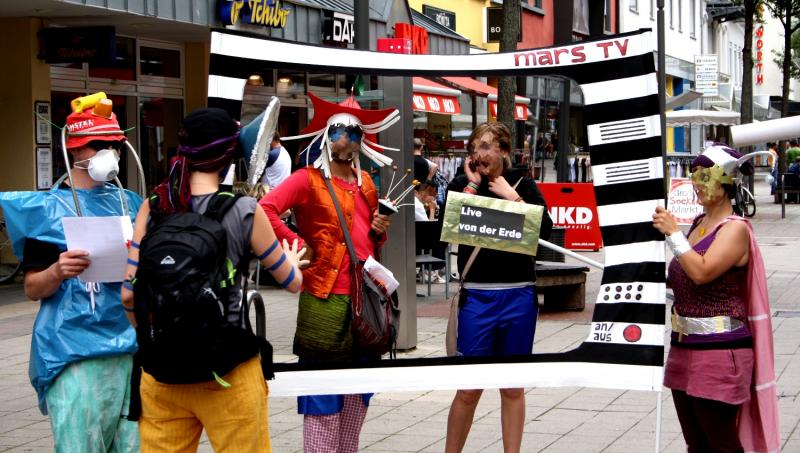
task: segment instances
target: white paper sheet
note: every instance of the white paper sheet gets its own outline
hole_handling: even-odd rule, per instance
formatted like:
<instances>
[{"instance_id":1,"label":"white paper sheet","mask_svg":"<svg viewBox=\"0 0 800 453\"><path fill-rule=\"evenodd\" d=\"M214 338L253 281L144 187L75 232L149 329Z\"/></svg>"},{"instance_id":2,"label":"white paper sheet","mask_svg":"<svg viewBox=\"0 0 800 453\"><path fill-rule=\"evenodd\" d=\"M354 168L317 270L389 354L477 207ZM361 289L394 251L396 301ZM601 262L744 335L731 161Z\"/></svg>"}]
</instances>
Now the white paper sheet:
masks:
<instances>
[{"instance_id":1,"label":"white paper sheet","mask_svg":"<svg viewBox=\"0 0 800 453\"><path fill-rule=\"evenodd\" d=\"M121 282L124 278L128 252L126 245L126 234L131 229L129 217L108 216L110 217L64 217L62 221L68 250L84 250L88 252L91 263L80 276L81 280L88 282Z\"/></svg>"}]
</instances>

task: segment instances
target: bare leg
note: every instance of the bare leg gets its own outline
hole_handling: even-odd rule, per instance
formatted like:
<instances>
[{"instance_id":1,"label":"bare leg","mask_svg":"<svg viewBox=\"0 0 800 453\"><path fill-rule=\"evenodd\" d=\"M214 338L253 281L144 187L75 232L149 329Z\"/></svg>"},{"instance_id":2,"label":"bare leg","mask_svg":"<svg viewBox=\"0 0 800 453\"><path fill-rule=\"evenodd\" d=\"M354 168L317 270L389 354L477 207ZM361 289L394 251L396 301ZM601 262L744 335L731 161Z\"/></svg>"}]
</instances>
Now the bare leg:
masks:
<instances>
[{"instance_id":1,"label":"bare leg","mask_svg":"<svg viewBox=\"0 0 800 453\"><path fill-rule=\"evenodd\" d=\"M464 446L472 424L475 410L482 394L482 390L458 390L455 396L448 415L446 444L445 447L445 453L460 453Z\"/></svg>"},{"instance_id":2,"label":"bare leg","mask_svg":"<svg viewBox=\"0 0 800 453\"><path fill-rule=\"evenodd\" d=\"M525 416L525 397L523 388L508 388L506 389L500 389L501 399L501 420L503 439L504 453L520 453Z\"/></svg>"}]
</instances>

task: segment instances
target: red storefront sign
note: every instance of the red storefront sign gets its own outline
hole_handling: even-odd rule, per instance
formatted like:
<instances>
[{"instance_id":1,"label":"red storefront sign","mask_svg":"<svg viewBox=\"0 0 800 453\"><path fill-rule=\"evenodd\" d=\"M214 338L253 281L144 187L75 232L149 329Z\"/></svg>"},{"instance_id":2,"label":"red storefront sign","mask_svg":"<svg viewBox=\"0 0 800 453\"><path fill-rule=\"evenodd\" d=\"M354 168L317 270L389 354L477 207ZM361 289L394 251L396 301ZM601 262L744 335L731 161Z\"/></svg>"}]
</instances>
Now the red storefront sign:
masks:
<instances>
[{"instance_id":1,"label":"red storefront sign","mask_svg":"<svg viewBox=\"0 0 800 453\"><path fill-rule=\"evenodd\" d=\"M404 54L412 54L412 42L410 39L402 38L377 38L377 48L378 52Z\"/></svg>"},{"instance_id":2,"label":"red storefront sign","mask_svg":"<svg viewBox=\"0 0 800 453\"><path fill-rule=\"evenodd\" d=\"M460 105L456 97L431 94L417 93L413 93L413 105L415 111L420 111L453 115L461 113Z\"/></svg>"},{"instance_id":3,"label":"red storefront sign","mask_svg":"<svg viewBox=\"0 0 800 453\"><path fill-rule=\"evenodd\" d=\"M528 110L527 105L520 103L516 103L514 110L514 120L527 120L528 116ZM491 111L493 117L497 118L497 102L493 101L489 101L489 107Z\"/></svg>"},{"instance_id":4,"label":"red storefront sign","mask_svg":"<svg viewBox=\"0 0 800 453\"><path fill-rule=\"evenodd\" d=\"M537 184L544 197L554 226L565 228L565 236L564 247L571 250L597 250L602 247L602 239L597 214L597 208L593 185L589 183L542 183Z\"/></svg>"},{"instance_id":5,"label":"red storefront sign","mask_svg":"<svg viewBox=\"0 0 800 453\"><path fill-rule=\"evenodd\" d=\"M395 38L403 38L411 40L411 54L428 54L429 46L429 38L427 30L419 26L406 23L397 22L395 25Z\"/></svg>"}]
</instances>

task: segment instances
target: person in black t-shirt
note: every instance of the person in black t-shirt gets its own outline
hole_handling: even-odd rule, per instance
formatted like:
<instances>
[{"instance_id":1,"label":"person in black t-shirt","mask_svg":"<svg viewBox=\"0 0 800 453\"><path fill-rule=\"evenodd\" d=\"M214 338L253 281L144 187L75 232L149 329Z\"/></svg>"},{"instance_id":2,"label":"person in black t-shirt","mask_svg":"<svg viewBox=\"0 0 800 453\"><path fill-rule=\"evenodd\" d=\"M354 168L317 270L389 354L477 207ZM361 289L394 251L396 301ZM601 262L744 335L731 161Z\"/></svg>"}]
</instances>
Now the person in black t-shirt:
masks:
<instances>
[{"instance_id":1,"label":"person in black t-shirt","mask_svg":"<svg viewBox=\"0 0 800 453\"><path fill-rule=\"evenodd\" d=\"M423 181L432 180L438 169L437 165L425 158L422 154L424 147L424 142L419 138L414 138L414 179L421 182Z\"/></svg>"},{"instance_id":2,"label":"person in black t-shirt","mask_svg":"<svg viewBox=\"0 0 800 453\"><path fill-rule=\"evenodd\" d=\"M465 272L466 264L475 249L471 246L459 245L458 270L464 280L459 305L457 348L459 356L482 356L528 354L532 351L538 308L535 290L535 256L481 248L469 269ZM469 137L468 154L464 164L464 174L453 179L447 190L544 206L546 212L545 202L534 181L525 175L526 171L512 168L510 159L511 139L509 129L499 121L480 124ZM464 446L482 390L457 390L448 417L445 452L460 452ZM520 451L525 415L524 389L519 388L500 389L501 401L503 442L506 451ZM540 235L544 239L549 238L552 222L547 214L543 216Z\"/></svg>"}]
</instances>

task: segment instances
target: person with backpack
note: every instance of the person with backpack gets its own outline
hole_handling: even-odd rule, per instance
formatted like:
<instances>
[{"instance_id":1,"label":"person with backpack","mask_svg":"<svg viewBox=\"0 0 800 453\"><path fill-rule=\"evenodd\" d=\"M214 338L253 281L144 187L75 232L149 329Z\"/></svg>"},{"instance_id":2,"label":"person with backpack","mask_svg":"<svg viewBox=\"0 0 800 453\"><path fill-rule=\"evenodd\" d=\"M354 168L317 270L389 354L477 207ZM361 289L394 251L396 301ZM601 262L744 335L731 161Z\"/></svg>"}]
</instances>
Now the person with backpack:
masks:
<instances>
[{"instance_id":1,"label":"person with backpack","mask_svg":"<svg viewBox=\"0 0 800 453\"><path fill-rule=\"evenodd\" d=\"M378 213L378 193L368 173L360 169L359 152L384 164L389 159L382 155L376 157L374 132L389 126L398 113L396 109L362 110L351 96L343 105L327 102L309 93L314 106L314 117L301 136L315 135L305 153L319 155L312 165L298 170L260 201L278 237L301 241L301 246L307 251L311 265L303 271L304 287L300 296L293 350L302 363L318 362L333 363L380 359L355 347L351 325L351 260L333 197L337 200L355 249L357 259L364 260L371 254L377 260L379 247L384 243L390 222L389 217ZM319 395L298 397L298 412L304 415L303 432L305 453L355 453L358 449L359 438L371 394L358 395ZM280 213L293 208L299 233L292 232L280 219Z\"/></svg>"},{"instance_id":2,"label":"person with backpack","mask_svg":"<svg viewBox=\"0 0 800 453\"><path fill-rule=\"evenodd\" d=\"M179 136L178 156L173 158L167 179L159 185L137 216L127 272L128 278L123 286L123 304L137 330L142 368L140 432L142 452L195 450L204 428L215 451L271 452L264 366L271 362L271 348L254 334L249 323L245 286L251 250L286 290L298 292L302 284L302 275L298 268L302 254L297 252L297 245L279 244L264 213L254 198L219 191L221 175L225 173L238 149L239 125L223 109L207 108L193 111L184 119Z\"/></svg>"},{"instance_id":3,"label":"person with backpack","mask_svg":"<svg viewBox=\"0 0 800 453\"><path fill-rule=\"evenodd\" d=\"M69 182L58 183L49 191L0 193L0 202L16 255L21 261L24 272L24 292L29 299L40 301L31 339L29 377L37 393L40 412L49 416L56 452L139 452L139 435L136 423L128 419L133 356L137 348L135 332L130 326L120 305L121 274L118 282L100 283L85 282L81 279L94 258L85 250L68 249L62 219L69 217L119 217L130 223L141 203L141 197L107 182L114 179L119 169L118 160L126 138L112 110L113 104L102 92L71 101L74 111L67 118L61 142L68 153Z\"/></svg>"}]
</instances>

